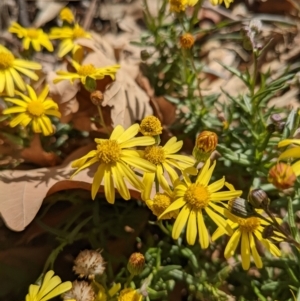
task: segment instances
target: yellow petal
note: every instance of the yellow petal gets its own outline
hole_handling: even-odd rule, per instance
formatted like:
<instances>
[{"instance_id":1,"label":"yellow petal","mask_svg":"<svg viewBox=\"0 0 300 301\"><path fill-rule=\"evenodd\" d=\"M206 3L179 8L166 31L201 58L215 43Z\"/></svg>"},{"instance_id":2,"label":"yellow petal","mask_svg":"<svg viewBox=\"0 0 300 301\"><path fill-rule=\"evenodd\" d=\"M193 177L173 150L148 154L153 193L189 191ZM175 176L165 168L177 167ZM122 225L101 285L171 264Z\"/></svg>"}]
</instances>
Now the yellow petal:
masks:
<instances>
[{"instance_id":1,"label":"yellow petal","mask_svg":"<svg viewBox=\"0 0 300 301\"><path fill-rule=\"evenodd\" d=\"M300 158L300 147L296 147L288 149L281 154L278 159L279 160L285 159L288 158Z\"/></svg>"},{"instance_id":2,"label":"yellow petal","mask_svg":"<svg viewBox=\"0 0 300 301\"><path fill-rule=\"evenodd\" d=\"M156 166L148 161L142 158L137 158L129 156L126 156L121 153L121 159L123 162L128 164L144 172L155 172L156 170Z\"/></svg>"},{"instance_id":3,"label":"yellow petal","mask_svg":"<svg viewBox=\"0 0 300 301\"><path fill-rule=\"evenodd\" d=\"M150 199L150 197L152 189L155 179L155 173L144 173L143 178L144 190L142 192L142 199L145 200Z\"/></svg>"},{"instance_id":4,"label":"yellow petal","mask_svg":"<svg viewBox=\"0 0 300 301\"><path fill-rule=\"evenodd\" d=\"M224 177L219 180L211 184L207 187L210 193L213 193L218 191L223 188L225 181L225 177Z\"/></svg>"},{"instance_id":5,"label":"yellow petal","mask_svg":"<svg viewBox=\"0 0 300 301\"><path fill-rule=\"evenodd\" d=\"M129 191L124 181L123 177L123 173L119 173L119 170L115 167L117 166L112 166L111 169L114 180L114 182L119 193L121 195L124 200L129 200L131 196L130 195Z\"/></svg>"},{"instance_id":6,"label":"yellow petal","mask_svg":"<svg viewBox=\"0 0 300 301\"><path fill-rule=\"evenodd\" d=\"M228 259L233 256L237 247L241 236L241 232L238 228L230 238L225 249L224 253L224 257L227 259Z\"/></svg>"},{"instance_id":7,"label":"yellow petal","mask_svg":"<svg viewBox=\"0 0 300 301\"><path fill-rule=\"evenodd\" d=\"M172 203L171 204L158 218L159 219L165 215L166 214L175 210L177 210L184 206L186 203L186 202L183 198L179 198L177 199Z\"/></svg>"},{"instance_id":8,"label":"yellow petal","mask_svg":"<svg viewBox=\"0 0 300 301\"><path fill-rule=\"evenodd\" d=\"M204 186L206 186L205 183L208 183L210 180L210 176L208 176L212 174L212 170L211 172L208 172L211 160L209 158L202 167L200 172L196 180L196 183L200 184ZM216 160L214 163L215 166L216 162Z\"/></svg>"},{"instance_id":9,"label":"yellow petal","mask_svg":"<svg viewBox=\"0 0 300 301\"><path fill-rule=\"evenodd\" d=\"M249 235L250 243L250 247L255 264L257 268L262 268L263 266L263 264L260 256L257 251L253 235L250 231Z\"/></svg>"},{"instance_id":10,"label":"yellow petal","mask_svg":"<svg viewBox=\"0 0 300 301\"><path fill-rule=\"evenodd\" d=\"M138 125L137 123L132 125L127 129L117 138L117 142L120 144L124 142L129 140L135 136L136 136L139 131L139 123Z\"/></svg>"},{"instance_id":11,"label":"yellow petal","mask_svg":"<svg viewBox=\"0 0 300 301\"><path fill-rule=\"evenodd\" d=\"M14 91L15 89L12 77L9 71L10 70L5 70L4 75L5 73L5 79L6 93L10 96L14 96Z\"/></svg>"},{"instance_id":12,"label":"yellow petal","mask_svg":"<svg viewBox=\"0 0 300 301\"><path fill-rule=\"evenodd\" d=\"M187 226L187 230L186 235L187 241L189 245L194 245L196 240L197 232L197 221L196 212L193 210L191 210L188 220Z\"/></svg>"},{"instance_id":13,"label":"yellow petal","mask_svg":"<svg viewBox=\"0 0 300 301\"><path fill-rule=\"evenodd\" d=\"M143 136L145 137L139 137L131 138L130 140L126 141L123 142L119 144L121 148L129 148L139 146L146 146L155 144L155 140L153 137L147 136ZM119 139L118 140L119 142Z\"/></svg>"},{"instance_id":14,"label":"yellow petal","mask_svg":"<svg viewBox=\"0 0 300 301\"><path fill-rule=\"evenodd\" d=\"M112 132L110 138L110 140L117 140L119 136L120 137L125 131L125 130L121 125L117 125Z\"/></svg>"},{"instance_id":15,"label":"yellow petal","mask_svg":"<svg viewBox=\"0 0 300 301\"><path fill-rule=\"evenodd\" d=\"M299 176L300 174L300 160L298 161L293 164L292 163L292 168L296 176Z\"/></svg>"},{"instance_id":16,"label":"yellow petal","mask_svg":"<svg viewBox=\"0 0 300 301\"><path fill-rule=\"evenodd\" d=\"M5 74L1 69L0 71L0 93L2 93L5 87Z\"/></svg>"},{"instance_id":17,"label":"yellow petal","mask_svg":"<svg viewBox=\"0 0 300 301\"><path fill-rule=\"evenodd\" d=\"M94 175L92 186L91 195L92 195L92 199L94 200L96 196L103 179L104 175L104 172L105 168L103 164L100 164L95 174Z\"/></svg>"},{"instance_id":18,"label":"yellow petal","mask_svg":"<svg viewBox=\"0 0 300 301\"><path fill-rule=\"evenodd\" d=\"M200 210L198 211L197 211L198 229L199 239L200 245L202 249L204 249L208 248L209 244L209 236L208 231L205 224L203 219L203 215L201 210Z\"/></svg>"},{"instance_id":19,"label":"yellow petal","mask_svg":"<svg viewBox=\"0 0 300 301\"><path fill-rule=\"evenodd\" d=\"M144 186L132 170L127 165L122 162L117 162L116 165L120 174L124 174L125 178L129 181L131 185L139 190L145 189L144 188Z\"/></svg>"},{"instance_id":20,"label":"yellow petal","mask_svg":"<svg viewBox=\"0 0 300 301\"><path fill-rule=\"evenodd\" d=\"M238 191L224 191L213 193L211 195L211 200L216 202L219 201L223 201L232 199L238 197L242 194L242 191L240 190L236 190Z\"/></svg>"},{"instance_id":21,"label":"yellow petal","mask_svg":"<svg viewBox=\"0 0 300 301\"><path fill-rule=\"evenodd\" d=\"M281 147L287 146L291 144L296 144L300 145L300 139L285 139L283 140L278 143L278 147L280 148Z\"/></svg>"},{"instance_id":22,"label":"yellow petal","mask_svg":"<svg viewBox=\"0 0 300 301\"><path fill-rule=\"evenodd\" d=\"M242 266L244 270L248 270L250 266L250 251L249 240L248 233L243 231L242 230L241 247L242 265Z\"/></svg>"},{"instance_id":23,"label":"yellow petal","mask_svg":"<svg viewBox=\"0 0 300 301\"><path fill-rule=\"evenodd\" d=\"M109 204L114 204L115 200L115 189L114 185L111 171L109 167L107 166L105 167L104 176L104 182L105 196Z\"/></svg>"},{"instance_id":24,"label":"yellow petal","mask_svg":"<svg viewBox=\"0 0 300 301\"><path fill-rule=\"evenodd\" d=\"M181 233L187 222L190 212L188 205L187 205L183 207L177 217L173 226L172 233L172 238L176 240L177 239L178 239Z\"/></svg>"},{"instance_id":25,"label":"yellow petal","mask_svg":"<svg viewBox=\"0 0 300 301\"><path fill-rule=\"evenodd\" d=\"M14 68L10 68L9 70L13 79L14 79L14 81L19 89L23 91L25 90L25 84L23 80L19 74Z\"/></svg>"}]
</instances>

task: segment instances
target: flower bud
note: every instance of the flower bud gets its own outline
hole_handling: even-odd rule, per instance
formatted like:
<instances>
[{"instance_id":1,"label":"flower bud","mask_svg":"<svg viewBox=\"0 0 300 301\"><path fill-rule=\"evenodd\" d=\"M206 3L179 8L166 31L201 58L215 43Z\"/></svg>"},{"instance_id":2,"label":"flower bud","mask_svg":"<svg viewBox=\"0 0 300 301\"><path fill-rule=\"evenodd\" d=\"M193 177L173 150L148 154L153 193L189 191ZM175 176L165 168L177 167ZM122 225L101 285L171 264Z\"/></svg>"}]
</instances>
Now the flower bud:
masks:
<instances>
[{"instance_id":1,"label":"flower bud","mask_svg":"<svg viewBox=\"0 0 300 301\"><path fill-rule=\"evenodd\" d=\"M143 119L140 124L140 132L145 136L150 136L154 137L157 145L161 144L160 143L160 136L158 136L162 133L162 129L163 129L160 121L157 117L150 115L152 116L148 116Z\"/></svg>"},{"instance_id":2,"label":"flower bud","mask_svg":"<svg viewBox=\"0 0 300 301\"><path fill-rule=\"evenodd\" d=\"M147 50L142 50L140 53L141 60L144 61L145 61L151 57L151 56Z\"/></svg>"},{"instance_id":3,"label":"flower bud","mask_svg":"<svg viewBox=\"0 0 300 301\"><path fill-rule=\"evenodd\" d=\"M250 203L254 208L263 209L268 209L268 208L270 201L265 191L261 189L255 189L251 191L250 191L249 195L249 199L248 197Z\"/></svg>"},{"instance_id":4,"label":"flower bud","mask_svg":"<svg viewBox=\"0 0 300 301\"><path fill-rule=\"evenodd\" d=\"M98 106L99 104L100 106L104 99L102 92L98 90L94 91L90 94L90 99L93 104L97 106Z\"/></svg>"},{"instance_id":5,"label":"flower bud","mask_svg":"<svg viewBox=\"0 0 300 301\"><path fill-rule=\"evenodd\" d=\"M194 45L195 39L193 35L189 33L184 33L184 34L180 36L180 38L179 43L181 48L185 49L189 49Z\"/></svg>"},{"instance_id":6,"label":"flower bud","mask_svg":"<svg viewBox=\"0 0 300 301\"><path fill-rule=\"evenodd\" d=\"M198 135L193 151L193 155L199 163L200 162L204 162L209 158L211 154L216 148L218 142L218 138L216 134L213 132L207 131L203 131Z\"/></svg>"},{"instance_id":7,"label":"flower bud","mask_svg":"<svg viewBox=\"0 0 300 301\"><path fill-rule=\"evenodd\" d=\"M237 198L230 200L228 203L228 210L233 214L239 217L244 218L250 217L255 215L256 213L252 206L251 205L248 201L242 198Z\"/></svg>"},{"instance_id":8,"label":"flower bud","mask_svg":"<svg viewBox=\"0 0 300 301\"><path fill-rule=\"evenodd\" d=\"M269 225L265 227L264 228L262 233L262 237L265 239L270 239L274 234L274 229L273 225Z\"/></svg>"},{"instance_id":9,"label":"flower bud","mask_svg":"<svg viewBox=\"0 0 300 301\"><path fill-rule=\"evenodd\" d=\"M280 162L275 165L269 170L268 181L272 183L277 188L282 190L287 189L293 187L296 180L296 176L292 167L286 163Z\"/></svg>"},{"instance_id":10,"label":"flower bud","mask_svg":"<svg viewBox=\"0 0 300 301\"><path fill-rule=\"evenodd\" d=\"M127 268L131 275L138 275L144 270L145 264L145 258L143 254L136 252L137 253L133 253L130 257L127 266Z\"/></svg>"}]
</instances>

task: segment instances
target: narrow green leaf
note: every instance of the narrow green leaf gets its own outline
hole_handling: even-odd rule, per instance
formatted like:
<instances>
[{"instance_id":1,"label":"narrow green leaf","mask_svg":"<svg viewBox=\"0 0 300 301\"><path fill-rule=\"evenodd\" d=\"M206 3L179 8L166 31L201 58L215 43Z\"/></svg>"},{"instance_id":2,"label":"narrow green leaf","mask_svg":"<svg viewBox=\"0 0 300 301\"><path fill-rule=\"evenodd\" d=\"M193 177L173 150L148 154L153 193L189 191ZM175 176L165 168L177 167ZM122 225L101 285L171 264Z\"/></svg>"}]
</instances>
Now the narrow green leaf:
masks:
<instances>
[{"instance_id":1,"label":"narrow green leaf","mask_svg":"<svg viewBox=\"0 0 300 301\"><path fill-rule=\"evenodd\" d=\"M291 231L293 238L298 242L300 242L300 234L297 228L295 221L295 217L293 207L293 202L291 198L289 198L288 203L288 221Z\"/></svg>"}]
</instances>

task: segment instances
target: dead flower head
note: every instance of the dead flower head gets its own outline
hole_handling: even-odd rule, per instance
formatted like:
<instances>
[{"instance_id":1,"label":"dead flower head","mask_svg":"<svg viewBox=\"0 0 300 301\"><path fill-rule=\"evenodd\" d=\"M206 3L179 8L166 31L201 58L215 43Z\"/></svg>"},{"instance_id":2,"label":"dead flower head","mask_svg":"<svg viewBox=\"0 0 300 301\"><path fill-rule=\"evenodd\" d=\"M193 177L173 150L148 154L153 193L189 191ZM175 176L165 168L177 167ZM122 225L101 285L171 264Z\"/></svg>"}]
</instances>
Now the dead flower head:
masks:
<instances>
[{"instance_id":1,"label":"dead flower head","mask_svg":"<svg viewBox=\"0 0 300 301\"><path fill-rule=\"evenodd\" d=\"M88 282L84 281L74 281L72 285L72 289L64 294L63 296L63 300L67 300L86 301L93 301L95 298L95 294L93 289Z\"/></svg>"},{"instance_id":2,"label":"dead flower head","mask_svg":"<svg viewBox=\"0 0 300 301\"><path fill-rule=\"evenodd\" d=\"M102 275L105 269L105 263L102 256L99 251L91 250L83 250L85 251L81 251L77 257L74 262L73 271L81 277L81 278L86 277L90 279L92 279L97 275Z\"/></svg>"}]
</instances>

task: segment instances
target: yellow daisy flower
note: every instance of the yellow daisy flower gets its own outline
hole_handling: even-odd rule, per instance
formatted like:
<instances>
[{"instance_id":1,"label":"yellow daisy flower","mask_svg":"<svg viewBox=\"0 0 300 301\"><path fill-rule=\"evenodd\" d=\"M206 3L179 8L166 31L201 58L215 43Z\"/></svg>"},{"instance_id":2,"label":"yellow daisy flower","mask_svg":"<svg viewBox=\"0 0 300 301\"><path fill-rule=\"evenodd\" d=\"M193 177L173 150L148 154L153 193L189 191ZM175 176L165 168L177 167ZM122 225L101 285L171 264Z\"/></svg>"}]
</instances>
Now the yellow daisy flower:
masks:
<instances>
[{"instance_id":1,"label":"yellow daisy flower","mask_svg":"<svg viewBox=\"0 0 300 301\"><path fill-rule=\"evenodd\" d=\"M175 200L164 212L159 218L160 219L166 214L170 212L181 208L180 212L173 226L172 235L173 239L178 239L184 227L187 223L186 234L187 241L189 245L194 245L198 233L201 247L204 249L209 246L209 237L207 229L204 222L203 211L219 226L223 228L227 233L231 233L231 229L227 224L224 218L219 215L227 214L227 209L225 209L222 202L240 196L243 191L219 191L225 186L225 177L209 185L208 184L210 180L216 164L216 160L210 167L211 162L209 158L202 168L194 183L192 183L188 177L184 177L184 181L176 181L174 188L174 196Z\"/></svg>"},{"instance_id":2,"label":"yellow daisy flower","mask_svg":"<svg viewBox=\"0 0 300 301\"><path fill-rule=\"evenodd\" d=\"M146 147L143 157L150 162L156 166L156 172L148 172L144 173L143 180L144 185L145 189L142 193L142 198L145 200L149 199L150 197L151 190L156 178L161 187L170 194L170 187L168 182L164 176L164 171L167 172L173 184L178 179L178 175L174 168L176 168L182 171L186 170L188 168L192 167L195 162L195 159L184 155L180 155L176 154L182 147L183 143L182 141L177 141L177 137L173 137L163 146L154 145Z\"/></svg>"},{"instance_id":3,"label":"yellow daisy flower","mask_svg":"<svg viewBox=\"0 0 300 301\"><path fill-rule=\"evenodd\" d=\"M62 21L65 21L70 24L74 23L74 21L75 19L73 14L71 10L67 7L63 8L60 12L59 17Z\"/></svg>"},{"instance_id":4,"label":"yellow daisy flower","mask_svg":"<svg viewBox=\"0 0 300 301\"><path fill-rule=\"evenodd\" d=\"M28 69L39 70L43 67L38 63L24 60L15 58L13 54L6 48L0 44L0 93L5 93L9 96L14 96L15 92L15 83L19 89L23 91L26 89L25 83L19 73L23 74L34 80L38 80L38 75Z\"/></svg>"},{"instance_id":5,"label":"yellow daisy flower","mask_svg":"<svg viewBox=\"0 0 300 301\"><path fill-rule=\"evenodd\" d=\"M94 139L97 144L97 149L91 151L86 155L72 163L72 167L77 168L77 171L72 175L74 176L82 170L96 163L100 164L94 176L92 186L92 198L94 200L104 177L104 189L106 198L109 203L113 204L115 200L115 184L118 191L124 200L130 200L130 194L125 182L124 178L135 187L141 190L143 189L143 185L138 178L130 166L138 169L144 172L152 172L155 170L155 166L142 158L139 152L130 148L138 146L146 146L154 143L154 137L135 137L139 131L139 124L134 124L126 130L119 124L113 131L109 139Z\"/></svg>"},{"instance_id":6,"label":"yellow daisy flower","mask_svg":"<svg viewBox=\"0 0 300 301\"><path fill-rule=\"evenodd\" d=\"M226 259L227 259L233 256L238 245L241 239L241 250L242 266L244 270L248 270L250 266L250 260L251 254L257 268L262 268L263 264L260 256L257 250L255 241L257 240L261 242L268 251L273 255L277 257L281 256L281 251L268 239L263 238L263 232L266 226L271 225L268 222L258 217L254 216L246 218L241 218L234 215L230 214L230 220L227 220L227 224L233 229L235 230L229 240L225 249L224 255ZM212 236L212 240L214 241L224 234L226 234L223 228L219 227ZM282 236L279 232L273 231L276 236L272 237L273 240L280 241ZM256 210L260 215L264 212L261 210ZM270 218L265 218L268 220Z\"/></svg>"},{"instance_id":7,"label":"yellow daisy flower","mask_svg":"<svg viewBox=\"0 0 300 301\"><path fill-rule=\"evenodd\" d=\"M142 301L143 297L138 291L133 289L134 288L126 288L122 290L121 290L117 300L120 301Z\"/></svg>"},{"instance_id":8,"label":"yellow daisy flower","mask_svg":"<svg viewBox=\"0 0 300 301\"><path fill-rule=\"evenodd\" d=\"M29 49L30 45L31 44L34 50L38 52L41 51L41 46L45 47L48 51L52 52L53 50L53 46L49 39L48 35L44 33L42 29L30 28L26 28L22 27L19 23L13 22L8 31L15 34L19 37L17 38L23 39L22 42L24 49Z\"/></svg>"},{"instance_id":9,"label":"yellow daisy flower","mask_svg":"<svg viewBox=\"0 0 300 301\"><path fill-rule=\"evenodd\" d=\"M64 293L72 288L72 284L70 281L64 282L62 284L62 282L59 276L54 276L54 271L51 270L46 273L44 277L41 285L39 285L33 284L29 286L29 292L26 296L25 301L46 301L51 299Z\"/></svg>"},{"instance_id":10,"label":"yellow daisy flower","mask_svg":"<svg viewBox=\"0 0 300 301\"><path fill-rule=\"evenodd\" d=\"M170 7L170 11L180 13L180 12L185 10L187 6L194 6L199 1L197 0L169 0Z\"/></svg>"},{"instance_id":11,"label":"yellow daisy flower","mask_svg":"<svg viewBox=\"0 0 300 301\"><path fill-rule=\"evenodd\" d=\"M10 123L10 127L14 127L20 124L25 127L30 123L32 124L32 128L33 132L38 133L42 133L46 136L53 133L53 129L51 121L47 115L61 117L61 115L58 109L58 105L51 99L47 97L50 87L46 86L38 97L35 92L31 86L27 85L28 96L27 96L20 92L16 91L15 93L23 99L13 98L5 98L5 101L15 104L16 106L3 110L3 114L12 114L19 113Z\"/></svg>"},{"instance_id":12,"label":"yellow daisy flower","mask_svg":"<svg viewBox=\"0 0 300 301\"><path fill-rule=\"evenodd\" d=\"M92 65L93 64L81 65L76 62L77 61L72 60L72 66L76 69L76 73L74 73L63 71L57 71L58 77L53 80L54 83L57 83L63 80L70 80L73 84L76 79L80 79L82 84L85 85L88 77L93 79L96 80L102 79L106 76L110 76L113 80L115 79L115 75L118 70L120 67L120 65L115 65L102 68L97 68Z\"/></svg>"},{"instance_id":13,"label":"yellow daisy flower","mask_svg":"<svg viewBox=\"0 0 300 301\"><path fill-rule=\"evenodd\" d=\"M76 39L81 38L91 38L91 34L85 31L79 24L75 24L73 28L65 26L61 28L52 28L49 35L50 39L58 39L62 40L59 46L58 51L58 57L63 57L67 54L72 51L73 56L74 56L76 52L82 48L82 47L76 44Z\"/></svg>"},{"instance_id":14,"label":"yellow daisy flower","mask_svg":"<svg viewBox=\"0 0 300 301\"><path fill-rule=\"evenodd\" d=\"M210 0L211 3L216 6L217 5L221 5L224 1L226 8L229 8L230 4L235 0Z\"/></svg>"}]
</instances>

